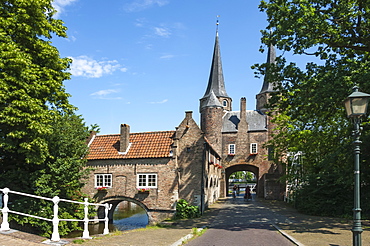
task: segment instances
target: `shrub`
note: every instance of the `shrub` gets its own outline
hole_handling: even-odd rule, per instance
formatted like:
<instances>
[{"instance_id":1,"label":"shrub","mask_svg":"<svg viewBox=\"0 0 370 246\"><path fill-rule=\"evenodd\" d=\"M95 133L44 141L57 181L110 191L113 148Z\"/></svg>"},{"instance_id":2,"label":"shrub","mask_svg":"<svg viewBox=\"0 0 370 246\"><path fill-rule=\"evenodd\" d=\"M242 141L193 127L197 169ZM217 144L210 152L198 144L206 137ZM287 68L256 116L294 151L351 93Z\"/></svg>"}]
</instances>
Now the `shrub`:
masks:
<instances>
[{"instance_id":1,"label":"shrub","mask_svg":"<svg viewBox=\"0 0 370 246\"><path fill-rule=\"evenodd\" d=\"M176 213L175 218L178 219L182 219L195 218L200 216L200 212L198 206L193 206L189 204L186 200L182 199L180 199L177 203L176 209Z\"/></svg>"}]
</instances>

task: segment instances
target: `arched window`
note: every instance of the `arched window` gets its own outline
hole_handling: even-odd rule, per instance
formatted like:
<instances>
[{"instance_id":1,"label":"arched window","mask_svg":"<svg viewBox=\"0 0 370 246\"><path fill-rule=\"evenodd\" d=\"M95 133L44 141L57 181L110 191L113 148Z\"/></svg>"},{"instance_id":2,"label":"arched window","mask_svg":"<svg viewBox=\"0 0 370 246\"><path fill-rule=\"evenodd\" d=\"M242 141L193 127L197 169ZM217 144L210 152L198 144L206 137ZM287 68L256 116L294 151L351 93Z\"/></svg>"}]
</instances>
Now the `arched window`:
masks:
<instances>
[{"instance_id":1,"label":"arched window","mask_svg":"<svg viewBox=\"0 0 370 246\"><path fill-rule=\"evenodd\" d=\"M227 107L228 103L227 100L223 100L223 106L226 107Z\"/></svg>"}]
</instances>

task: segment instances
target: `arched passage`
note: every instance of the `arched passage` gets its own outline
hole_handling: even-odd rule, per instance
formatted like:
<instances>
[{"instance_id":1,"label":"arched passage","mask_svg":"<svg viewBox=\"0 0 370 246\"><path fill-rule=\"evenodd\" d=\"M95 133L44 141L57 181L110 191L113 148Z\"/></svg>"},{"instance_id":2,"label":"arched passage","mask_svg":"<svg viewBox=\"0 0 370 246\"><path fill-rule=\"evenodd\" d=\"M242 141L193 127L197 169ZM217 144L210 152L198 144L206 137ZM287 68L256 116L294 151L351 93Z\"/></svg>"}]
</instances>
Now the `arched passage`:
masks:
<instances>
[{"instance_id":1,"label":"arched passage","mask_svg":"<svg viewBox=\"0 0 370 246\"><path fill-rule=\"evenodd\" d=\"M257 195L258 197L258 191L259 191L258 187L259 181L259 168L255 166L246 164L238 164L227 168L226 167L225 174L226 184L224 194L228 194L227 191L228 191L229 183L229 179L231 174L238 171L247 171L252 172L255 176L257 181L257 185L256 189Z\"/></svg>"},{"instance_id":2,"label":"arched passage","mask_svg":"<svg viewBox=\"0 0 370 246\"><path fill-rule=\"evenodd\" d=\"M113 221L113 215L115 210L119 203L123 202L124 201L131 202L139 206L144 209L148 216L149 224L150 224L154 223L153 219L149 210L143 203L135 199L123 196L116 196L112 197L108 197L103 200L100 201L101 204L105 204L107 203L112 205L111 209L109 210L108 217L111 222ZM98 215L99 219L104 218L104 207L99 207L98 210Z\"/></svg>"}]
</instances>

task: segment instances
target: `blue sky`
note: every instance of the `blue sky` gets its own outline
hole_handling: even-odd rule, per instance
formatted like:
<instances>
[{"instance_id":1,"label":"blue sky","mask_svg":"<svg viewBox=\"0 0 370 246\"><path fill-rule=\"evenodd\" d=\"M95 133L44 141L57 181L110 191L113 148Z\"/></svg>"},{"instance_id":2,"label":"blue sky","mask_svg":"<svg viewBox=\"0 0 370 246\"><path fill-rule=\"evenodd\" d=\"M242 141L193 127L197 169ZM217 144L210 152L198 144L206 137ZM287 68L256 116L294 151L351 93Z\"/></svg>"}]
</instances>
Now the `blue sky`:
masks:
<instances>
[{"instance_id":1,"label":"blue sky","mask_svg":"<svg viewBox=\"0 0 370 246\"><path fill-rule=\"evenodd\" d=\"M254 71L250 68L253 64L266 62L266 53L259 53L261 31L267 26L266 15L258 10L259 0L231 0L227 1L189 0L184 1L173 0L55 0L54 5L59 11L57 17L63 20L68 29L68 38L55 38L51 41L58 49L62 57L71 57L74 61L71 68L72 75L71 80L65 82L66 91L71 94L70 102L79 109L77 113L82 115L87 125L98 124L101 130L100 134L119 133L120 123L130 124L131 132L174 130L184 118L186 111L193 111L193 117L199 124L199 100L206 90L210 69L216 30L216 21L219 14L219 37L225 82L228 95L233 98L233 110L239 110L240 98L247 97L247 109L255 109L255 95L261 90L262 80L254 78Z\"/></svg>"}]
</instances>

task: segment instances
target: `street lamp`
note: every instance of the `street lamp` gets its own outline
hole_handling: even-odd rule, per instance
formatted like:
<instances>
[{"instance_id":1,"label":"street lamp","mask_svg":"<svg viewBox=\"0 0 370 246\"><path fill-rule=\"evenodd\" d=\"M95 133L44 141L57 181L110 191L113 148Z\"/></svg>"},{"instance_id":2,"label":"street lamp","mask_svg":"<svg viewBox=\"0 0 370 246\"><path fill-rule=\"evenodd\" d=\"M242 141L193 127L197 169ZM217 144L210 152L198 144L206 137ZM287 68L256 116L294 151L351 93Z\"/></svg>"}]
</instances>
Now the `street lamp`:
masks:
<instances>
[{"instance_id":1,"label":"street lamp","mask_svg":"<svg viewBox=\"0 0 370 246\"><path fill-rule=\"evenodd\" d=\"M354 126L353 137L354 135L354 155L355 159L354 166L354 197L353 220L353 226L352 230L353 236L353 246L361 246L362 243L361 238L362 229L361 224L361 219L360 196L360 166L359 162L360 148L361 141L359 140L361 127L360 126L361 121L361 117L365 115L367 111L368 103L370 96L370 94L363 93L358 91L358 87L356 85L353 89L353 93L347 97L347 98L344 102L347 116L353 120Z\"/></svg>"}]
</instances>

